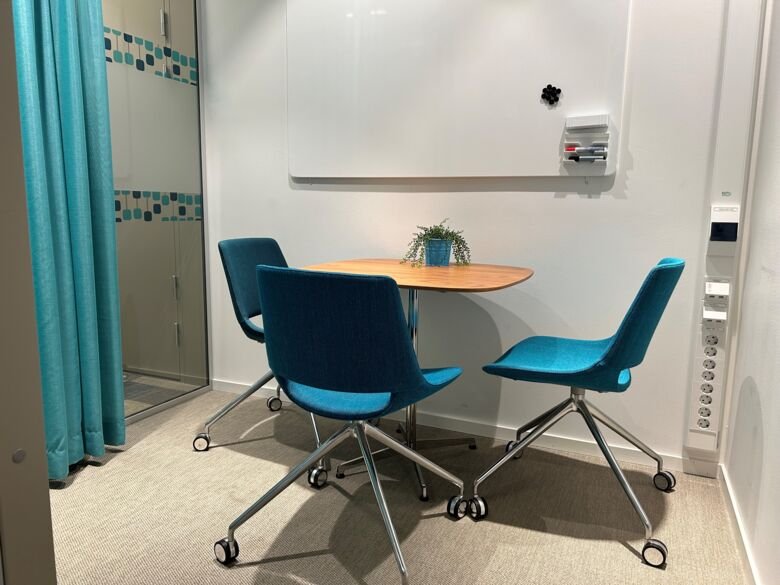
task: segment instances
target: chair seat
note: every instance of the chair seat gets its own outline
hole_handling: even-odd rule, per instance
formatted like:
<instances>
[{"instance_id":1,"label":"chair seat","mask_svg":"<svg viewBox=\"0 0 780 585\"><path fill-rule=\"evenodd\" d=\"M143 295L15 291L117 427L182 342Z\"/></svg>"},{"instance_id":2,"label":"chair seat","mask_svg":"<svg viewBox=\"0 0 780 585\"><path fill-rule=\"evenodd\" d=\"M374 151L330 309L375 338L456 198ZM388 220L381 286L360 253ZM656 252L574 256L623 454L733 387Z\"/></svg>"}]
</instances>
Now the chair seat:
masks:
<instances>
[{"instance_id":1,"label":"chair seat","mask_svg":"<svg viewBox=\"0 0 780 585\"><path fill-rule=\"evenodd\" d=\"M621 392L629 387L631 380L630 370L613 371L603 367L602 361L613 340L609 338L601 340L583 340L542 336L534 336L519 342L493 363L484 366L483 370L488 373L512 379L579 387L598 391Z\"/></svg>"},{"instance_id":2,"label":"chair seat","mask_svg":"<svg viewBox=\"0 0 780 585\"><path fill-rule=\"evenodd\" d=\"M362 420L381 417L417 402L437 392L460 376L462 369L455 367L423 369L422 374L428 385L421 390L393 394L389 392L370 393L343 392L317 388L287 380L285 391L289 398L300 407L317 415L340 420Z\"/></svg>"}]
</instances>

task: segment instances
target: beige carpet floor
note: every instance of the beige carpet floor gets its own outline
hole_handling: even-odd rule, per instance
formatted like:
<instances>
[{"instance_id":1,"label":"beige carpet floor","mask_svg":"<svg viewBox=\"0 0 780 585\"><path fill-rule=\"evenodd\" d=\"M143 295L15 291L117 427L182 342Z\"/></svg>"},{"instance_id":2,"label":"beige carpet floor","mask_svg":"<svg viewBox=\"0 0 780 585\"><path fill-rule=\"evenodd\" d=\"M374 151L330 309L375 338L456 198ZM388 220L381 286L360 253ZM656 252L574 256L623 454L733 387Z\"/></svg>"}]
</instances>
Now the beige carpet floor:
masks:
<instances>
[{"instance_id":1,"label":"beige carpet floor","mask_svg":"<svg viewBox=\"0 0 780 585\"><path fill-rule=\"evenodd\" d=\"M314 492L302 478L236 533L242 551L237 564L227 569L213 560L212 543L225 535L228 523L311 450L311 435L304 412L286 405L280 413L268 413L264 400L250 399L212 432L216 446L206 453L194 453L190 443L203 418L232 397L225 393L211 392L128 427L128 447L77 469L61 489L50 490L60 585L318 584L335 585L401 583L366 474L360 472L337 481L332 474L327 488ZM478 524L467 518L455 523L444 514L445 501L455 490L446 482L430 477L431 500L425 504L417 499L413 468L406 461L393 458L377 463L413 584L590 584L740 585L746 582L720 487L716 481L679 474L675 493L665 494L653 489L651 467L625 466L630 481L671 553L664 571L643 565L638 554L643 542L641 525L607 466L600 460L531 448L522 458L501 470L480 490L490 504L490 517ZM477 450L450 447L428 452L432 459L470 482L503 452L503 447L482 439ZM357 445L349 440L335 452L338 459L358 455ZM445 434L422 428L421 437Z\"/></svg>"}]
</instances>

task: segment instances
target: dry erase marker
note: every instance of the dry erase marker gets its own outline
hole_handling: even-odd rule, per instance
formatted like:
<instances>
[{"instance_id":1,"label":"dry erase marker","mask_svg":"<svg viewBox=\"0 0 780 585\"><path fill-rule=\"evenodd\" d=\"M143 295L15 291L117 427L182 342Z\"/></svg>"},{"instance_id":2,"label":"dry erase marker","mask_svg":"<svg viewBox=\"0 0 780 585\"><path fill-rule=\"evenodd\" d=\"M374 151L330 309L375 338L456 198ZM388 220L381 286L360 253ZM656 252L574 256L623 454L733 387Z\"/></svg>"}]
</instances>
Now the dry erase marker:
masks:
<instances>
[{"instance_id":1,"label":"dry erase marker","mask_svg":"<svg viewBox=\"0 0 780 585\"><path fill-rule=\"evenodd\" d=\"M603 146L577 147L572 146L567 146L564 151L579 154L605 154L607 149Z\"/></svg>"},{"instance_id":2,"label":"dry erase marker","mask_svg":"<svg viewBox=\"0 0 780 585\"><path fill-rule=\"evenodd\" d=\"M567 160L572 160L578 162L592 162L606 159L606 156L589 156L573 155Z\"/></svg>"}]
</instances>

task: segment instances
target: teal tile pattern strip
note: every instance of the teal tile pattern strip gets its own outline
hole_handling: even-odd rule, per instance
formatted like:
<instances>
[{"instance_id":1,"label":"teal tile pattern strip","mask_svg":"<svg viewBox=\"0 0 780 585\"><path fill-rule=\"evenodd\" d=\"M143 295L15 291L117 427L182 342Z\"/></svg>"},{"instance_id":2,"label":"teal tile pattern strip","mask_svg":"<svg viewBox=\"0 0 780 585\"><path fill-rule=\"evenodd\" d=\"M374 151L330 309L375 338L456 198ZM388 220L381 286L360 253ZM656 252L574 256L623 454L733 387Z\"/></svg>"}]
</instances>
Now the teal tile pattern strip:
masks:
<instances>
[{"instance_id":1,"label":"teal tile pattern strip","mask_svg":"<svg viewBox=\"0 0 780 585\"><path fill-rule=\"evenodd\" d=\"M109 27L104 26L104 45L106 62L129 66L140 72L147 73L173 81L197 87L199 78L197 57L182 53L169 47L156 44L154 40L147 39Z\"/></svg>"},{"instance_id":2,"label":"teal tile pattern strip","mask_svg":"<svg viewBox=\"0 0 780 585\"><path fill-rule=\"evenodd\" d=\"M115 222L120 223L132 221L153 222L201 221L203 217L202 202L202 195L195 193L169 192L141 190L114 190L115 206Z\"/></svg>"}]
</instances>

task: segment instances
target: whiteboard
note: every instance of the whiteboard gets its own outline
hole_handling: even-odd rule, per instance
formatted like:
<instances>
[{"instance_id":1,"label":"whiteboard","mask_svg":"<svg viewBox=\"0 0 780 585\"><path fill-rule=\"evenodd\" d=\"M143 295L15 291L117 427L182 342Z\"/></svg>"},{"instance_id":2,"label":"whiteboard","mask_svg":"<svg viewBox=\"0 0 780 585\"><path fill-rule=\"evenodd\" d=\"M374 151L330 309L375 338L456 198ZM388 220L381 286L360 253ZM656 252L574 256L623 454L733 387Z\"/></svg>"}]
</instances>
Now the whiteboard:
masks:
<instances>
[{"instance_id":1,"label":"whiteboard","mask_svg":"<svg viewBox=\"0 0 780 585\"><path fill-rule=\"evenodd\" d=\"M293 177L322 178L557 176L570 174L571 165L562 164L561 154L566 117L607 114L615 125L621 120L630 0L287 0L287 81L289 172ZM559 102L552 107L541 99L542 90L548 83L562 89ZM610 140L610 168L600 174L614 172L618 130L614 127Z\"/></svg>"}]
</instances>

